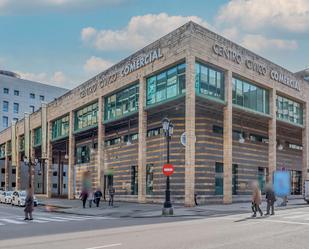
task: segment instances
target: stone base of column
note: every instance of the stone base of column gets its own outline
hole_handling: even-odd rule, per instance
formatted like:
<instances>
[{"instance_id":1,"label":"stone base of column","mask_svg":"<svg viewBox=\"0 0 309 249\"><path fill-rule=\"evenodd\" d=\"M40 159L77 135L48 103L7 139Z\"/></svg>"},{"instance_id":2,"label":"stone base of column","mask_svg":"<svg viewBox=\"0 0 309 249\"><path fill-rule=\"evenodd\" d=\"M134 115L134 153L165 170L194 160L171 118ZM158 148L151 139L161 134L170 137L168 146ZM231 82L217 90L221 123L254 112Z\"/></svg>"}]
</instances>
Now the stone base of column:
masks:
<instances>
[{"instance_id":1,"label":"stone base of column","mask_svg":"<svg viewBox=\"0 0 309 249\"><path fill-rule=\"evenodd\" d=\"M232 197L230 196L224 196L223 200L223 204L232 204Z\"/></svg>"},{"instance_id":2,"label":"stone base of column","mask_svg":"<svg viewBox=\"0 0 309 249\"><path fill-rule=\"evenodd\" d=\"M171 208L163 208L162 211L162 215L165 216L172 216L174 213L172 206Z\"/></svg>"}]
</instances>

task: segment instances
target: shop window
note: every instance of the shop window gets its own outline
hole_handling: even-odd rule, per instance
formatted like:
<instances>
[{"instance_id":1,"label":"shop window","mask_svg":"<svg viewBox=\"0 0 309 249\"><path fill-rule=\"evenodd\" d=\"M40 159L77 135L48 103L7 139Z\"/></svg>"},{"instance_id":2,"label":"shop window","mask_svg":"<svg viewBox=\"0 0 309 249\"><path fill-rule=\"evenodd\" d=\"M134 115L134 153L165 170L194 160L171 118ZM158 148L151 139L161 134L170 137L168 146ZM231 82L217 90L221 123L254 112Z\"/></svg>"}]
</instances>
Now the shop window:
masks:
<instances>
[{"instance_id":1,"label":"shop window","mask_svg":"<svg viewBox=\"0 0 309 249\"><path fill-rule=\"evenodd\" d=\"M181 95L185 93L185 64L180 64L176 66L162 72L147 79L147 94L146 92L147 98L147 106L171 99Z\"/></svg>"},{"instance_id":2,"label":"shop window","mask_svg":"<svg viewBox=\"0 0 309 249\"><path fill-rule=\"evenodd\" d=\"M134 85L129 87L116 93L105 98L105 112L104 120L106 121L115 119L120 118L131 113L139 111L138 110L139 86L138 83Z\"/></svg>"},{"instance_id":3,"label":"shop window","mask_svg":"<svg viewBox=\"0 0 309 249\"><path fill-rule=\"evenodd\" d=\"M138 167L136 166L131 166L131 195L137 195L138 193Z\"/></svg>"},{"instance_id":4,"label":"shop window","mask_svg":"<svg viewBox=\"0 0 309 249\"><path fill-rule=\"evenodd\" d=\"M224 100L224 73L221 71L205 65L204 64L196 63L195 69L196 71L195 81L196 91L199 94L205 95L217 98L223 100Z\"/></svg>"},{"instance_id":5,"label":"shop window","mask_svg":"<svg viewBox=\"0 0 309 249\"><path fill-rule=\"evenodd\" d=\"M302 104L299 103L287 98L277 95L276 101L276 105L277 111L276 110L277 118L278 119L279 119L293 123L302 125L303 123L303 108Z\"/></svg>"},{"instance_id":6,"label":"shop window","mask_svg":"<svg viewBox=\"0 0 309 249\"><path fill-rule=\"evenodd\" d=\"M76 151L77 164L87 163L90 162L90 149L89 145L85 145L81 146L77 146Z\"/></svg>"},{"instance_id":7,"label":"shop window","mask_svg":"<svg viewBox=\"0 0 309 249\"><path fill-rule=\"evenodd\" d=\"M291 194L294 195L300 195L301 193L301 186L302 178L301 173L302 173L301 171L291 170Z\"/></svg>"},{"instance_id":8,"label":"shop window","mask_svg":"<svg viewBox=\"0 0 309 249\"><path fill-rule=\"evenodd\" d=\"M146 167L146 194L148 195L152 195L153 193L153 188L154 172L154 165L152 164L147 164Z\"/></svg>"},{"instance_id":9,"label":"shop window","mask_svg":"<svg viewBox=\"0 0 309 249\"><path fill-rule=\"evenodd\" d=\"M235 78L234 77L232 81L233 87L233 104L246 108L259 112L267 114L269 114L269 94L268 90L259 87L253 84L243 80Z\"/></svg>"},{"instance_id":10,"label":"shop window","mask_svg":"<svg viewBox=\"0 0 309 249\"><path fill-rule=\"evenodd\" d=\"M98 121L98 102L91 104L75 112L75 118L74 127L75 131L78 130L97 125Z\"/></svg>"},{"instance_id":11,"label":"shop window","mask_svg":"<svg viewBox=\"0 0 309 249\"><path fill-rule=\"evenodd\" d=\"M265 189L266 181L268 173L268 168L260 167L258 167L258 180L257 178L259 186L262 193L263 194L265 193Z\"/></svg>"},{"instance_id":12,"label":"shop window","mask_svg":"<svg viewBox=\"0 0 309 249\"><path fill-rule=\"evenodd\" d=\"M68 115L64 117L63 117L52 122L52 139L56 139L60 137L68 136L69 132L69 115Z\"/></svg>"}]
</instances>

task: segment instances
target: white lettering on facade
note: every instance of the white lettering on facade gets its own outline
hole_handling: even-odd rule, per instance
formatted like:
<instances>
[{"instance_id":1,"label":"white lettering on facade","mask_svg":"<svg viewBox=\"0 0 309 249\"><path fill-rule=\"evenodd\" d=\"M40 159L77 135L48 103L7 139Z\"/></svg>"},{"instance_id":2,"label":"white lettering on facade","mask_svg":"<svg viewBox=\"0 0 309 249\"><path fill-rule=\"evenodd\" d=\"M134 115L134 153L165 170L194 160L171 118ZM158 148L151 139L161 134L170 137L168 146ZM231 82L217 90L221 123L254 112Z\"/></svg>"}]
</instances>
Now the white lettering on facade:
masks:
<instances>
[{"instance_id":1,"label":"white lettering on facade","mask_svg":"<svg viewBox=\"0 0 309 249\"><path fill-rule=\"evenodd\" d=\"M218 45L220 44L215 44L213 47L213 49L215 53L216 54L227 59L237 63L237 64L241 64L242 60L241 54L240 53L235 51L230 48L224 46Z\"/></svg>"},{"instance_id":2,"label":"white lettering on facade","mask_svg":"<svg viewBox=\"0 0 309 249\"><path fill-rule=\"evenodd\" d=\"M270 78L273 80L288 86L299 91L300 91L300 89L299 82L297 80L289 78L288 76L280 72L278 72L274 70L273 69L270 73Z\"/></svg>"}]
</instances>

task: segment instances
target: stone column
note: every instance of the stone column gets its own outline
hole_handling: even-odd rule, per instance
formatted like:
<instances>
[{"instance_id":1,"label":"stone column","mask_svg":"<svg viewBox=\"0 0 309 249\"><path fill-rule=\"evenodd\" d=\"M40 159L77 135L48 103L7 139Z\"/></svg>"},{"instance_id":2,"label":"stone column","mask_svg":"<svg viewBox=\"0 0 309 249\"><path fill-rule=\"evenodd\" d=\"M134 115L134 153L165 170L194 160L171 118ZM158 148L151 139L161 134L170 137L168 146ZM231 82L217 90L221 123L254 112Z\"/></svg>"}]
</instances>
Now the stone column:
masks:
<instances>
[{"instance_id":1,"label":"stone column","mask_svg":"<svg viewBox=\"0 0 309 249\"><path fill-rule=\"evenodd\" d=\"M48 198L51 198L52 194L52 183L53 165L53 150L51 141L52 133L52 122L48 122L47 127L47 160L46 164L47 166L47 170L46 175L47 173L46 184L46 194Z\"/></svg>"},{"instance_id":2,"label":"stone column","mask_svg":"<svg viewBox=\"0 0 309 249\"><path fill-rule=\"evenodd\" d=\"M30 118L29 113L25 113L24 116L24 156L28 158L29 162L29 165L24 164L23 167L27 168L27 173L28 171L27 177L28 175L27 179L23 179L27 182L25 186L30 187L30 185L33 186L31 183L32 180L31 175L31 171L32 165L31 165L33 158L30 157L30 135Z\"/></svg>"},{"instance_id":3,"label":"stone column","mask_svg":"<svg viewBox=\"0 0 309 249\"><path fill-rule=\"evenodd\" d=\"M98 187L103 191L104 171L105 171L104 166L104 145L105 138L104 140L105 134L105 126L103 125L104 109L104 98L100 97L99 98L98 103L99 107L98 120L98 152L97 161L98 183Z\"/></svg>"},{"instance_id":4,"label":"stone column","mask_svg":"<svg viewBox=\"0 0 309 249\"><path fill-rule=\"evenodd\" d=\"M31 181L30 183L33 189L34 192L35 186L35 166L36 168L35 161L35 152L34 143L35 135L34 137L35 133L33 128L30 133L30 157L32 161L33 165L32 164L30 172L31 176L30 177Z\"/></svg>"},{"instance_id":5,"label":"stone column","mask_svg":"<svg viewBox=\"0 0 309 249\"><path fill-rule=\"evenodd\" d=\"M232 152L233 145L232 132L233 123L232 116L233 109L232 96L232 71L229 70L225 72L224 83L225 81L225 93L226 105L224 106L223 127L223 160L224 168L223 173L224 177L223 182L223 203L228 204L232 203L232 165L233 161Z\"/></svg>"},{"instance_id":6,"label":"stone column","mask_svg":"<svg viewBox=\"0 0 309 249\"><path fill-rule=\"evenodd\" d=\"M8 144L10 143L6 142L5 147L5 190L8 191L9 189L9 174L10 176L9 167L9 163L8 148Z\"/></svg>"},{"instance_id":7,"label":"stone column","mask_svg":"<svg viewBox=\"0 0 309 249\"><path fill-rule=\"evenodd\" d=\"M17 135L16 140L16 188L14 189L19 190L21 189L21 160L20 156L21 158L20 149L20 144L21 140L19 135Z\"/></svg>"},{"instance_id":8,"label":"stone column","mask_svg":"<svg viewBox=\"0 0 309 249\"><path fill-rule=\"evenodd\" d=\"M309 179L308 177L309 157L309 127L308 129L309 121L309 113L308 102L303 105L303 119L304 127L302 131L302 144L303 148L302 155L302 186L304 186L304 181Z\"/></svg>"},{"instance_id":9,"label":"stone column","mask_svg":"<svg viewBox=\"0 0 309 249\"><path fill-rule=\"evenodd\" d=\"M268 134L269 138L268 151L268 172L269 170L268 181L270 183L272 183L273 179L273 173L274 173L276 169L277 159L277 142L276 113L276 90L274 89L270 91L269 105L271 118L268 122Z\"/></svg>"},{"instance_id":10,"label":"stone column","mask_svg":"<svg viewBox=\"0 0 309 249\"><path fill-rule=\"evenodd\" d=\"M69 155L68 168L68 199L74 199L74 174L75 154L75 138L73 133L74 131L74 112L72 111L70 112L69 121L69 139L68 143L69 151L68 157Z\"/></svg>"},{"instance_id":11,"label":"stone column","mask_svg":"<svg viewBox=\"0 0 309 249\"><path fill-rule=\"evenodd\" d=\"M194 206L195 204L194 200L195 186L195 145L196 141L195 132L195 114L196 106L195 83L195 57L190 55L186 56L186 65L187 63L186 72L186 85L185 108L185 128L186 136L185 159L185 206Z\"/></svg>"},{"instance_id":12,"label":"stone column","mask_svg":"<svg viewBox=\"0 0 309 249\"><path fill-rule=\"evenodd\" d=\"M139 103L138 108L139 106L138 119L138 203L142 203L146 201L146 146L147 124L147 112L145 111L146 89L146 79L144 78L140 78L139 81Z\"/></svg>"}]
</instances>

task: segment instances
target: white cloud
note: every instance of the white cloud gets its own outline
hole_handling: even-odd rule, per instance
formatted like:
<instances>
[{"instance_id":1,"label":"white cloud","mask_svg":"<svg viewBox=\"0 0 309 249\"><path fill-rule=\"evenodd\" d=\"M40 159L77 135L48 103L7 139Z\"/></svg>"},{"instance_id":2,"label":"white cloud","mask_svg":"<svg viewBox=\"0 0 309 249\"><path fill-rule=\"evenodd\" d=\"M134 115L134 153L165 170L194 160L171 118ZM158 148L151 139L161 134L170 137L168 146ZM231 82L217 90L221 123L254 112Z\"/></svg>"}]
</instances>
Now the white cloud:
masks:
<instances>
[{"instance_id":1,"label":"white cloud","mask_svg":"<svg viewBox=\"0 0 309 249\"><path fill-rule=\"evenodd\" d=\"M204 26L208 27L210 25L197 16L170 16L164 12L159 14L149 14L141 16L135 16L131 18L127 26L121 29L115 30L95 30L94 28L90 27L83 29L81 33L82 39L87 43L100 50L132 50L140 48L152 42L189 21L191 20Z\"/></svg>"},{"instance_id":2,"label":"white cloud","mask_svg":"<svg viewBox=\"0 0 309 249\"><path fill-rule=\"evenodd\" d=\"M84 66L84 70L88 73L92 73L95 74L99 73L112 66L114 63L110 61L103 59L99 57L91 56L86 62Z\"/></svg>"},{"instance_id":3,"label":"white cloud","mask_svg":"<svg viewBox=\"0 0 309 249\"><path fill-rule=\"evenodd\" d=\"M247 48L257 52L265 50L273 49L282 50L294 50L298 48L298 44L297 41L293 40L273 39L264 37L263 35L254 35L250 34L244 36L242 41L241 44Z\"/></svg>"},{"instance_id":4,"label":"white cloud","mask_svg":"<svg viewBox=\"0 0 309 249\"><path fill-rule=\"evenodd\" d=\"M232 0L222 6L216 19L218 24L230 26L236 26L249 32L260 30L267 28L276 28L274 29L295 32L309 32L309 0L236 0Z\"/></svg>"},{"instance_id":5,"label":"white cloud","mask_svg":"<svg viewBox=\"0 0 309 249\"><path fill-rule=\"evenodd\" d=\"M57 71L50 75L44 72L39 73L23 72L17 71L16 73L20 75L22 79L24 79L39 82L46 84L49 84L61 87L69 88L73 85L73 81L68 78L63 72L59 71Z\"/></svg>"}]
</instances>

